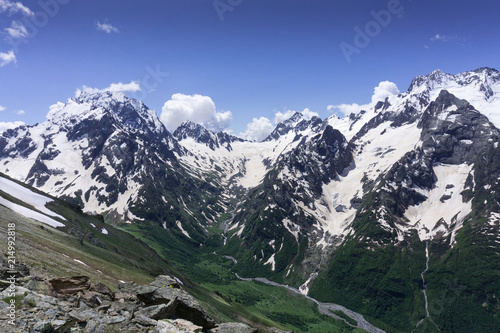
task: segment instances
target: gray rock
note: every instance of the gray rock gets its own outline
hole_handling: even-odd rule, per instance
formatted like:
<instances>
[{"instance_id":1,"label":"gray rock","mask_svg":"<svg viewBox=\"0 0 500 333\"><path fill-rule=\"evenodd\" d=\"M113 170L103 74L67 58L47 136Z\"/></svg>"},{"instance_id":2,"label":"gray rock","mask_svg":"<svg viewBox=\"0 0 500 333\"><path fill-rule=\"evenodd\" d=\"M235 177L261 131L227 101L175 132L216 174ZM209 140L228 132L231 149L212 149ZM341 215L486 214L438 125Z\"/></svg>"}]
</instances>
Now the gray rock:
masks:
<instances>
[{"instance_id":1,"label":"gray rock","mask_svg":"<svg viewBox=\"0 0 500 333\"><path fill-rule=\"evenodd\" d=\"M166 320L158 321L156 328L151 332L156 333L191 333L196 332L194 333L202 332L203 328L183 319L178 319L174 320Z\"/></svg>"},{"instance_id":2,"label":"gray rock","mask_svg":"<svg viewBox=\"0 0 500 333\"><path fill-rule=\"evenodd\" d=\"M98 283L96 284L91 286L89 290L100 294L104 296L105 297L101 297L101 298L109 300L113 300L115 296L111 289L102 283Z\"/></svg>"},{"instance_id":3,"label":"gray rock","mask_svg":"<svg viewBox=\"0 0 500 333\"><path fill-rule=\"evenodd\" d=\"M172 301L168 304L155 305L140 309L135 314L135 316L144 316L155 320L159 320L171 317L174 313L177 303L176 301Z\"/></svg>"},{"instance_id":4,"label":"gray rock","mask_svg":"<svg viewBox=\"0 0 500 333\"><path fill-rule=\"evenodd\" d=\"M136 323L143 326L157 326L157 321L153 319L149 318L144 315L140 314L138 314L133 318L131 322Z\"/></svg>"},{"instance_id":5,"label":"gray rock","mask_svg":"<svg viewBox=\"0 0 500 333\"><path fill-rule=\"evenodd\" d=\"M84 332L85 333L104 333L106 330L106 324L102 322L98 319L93 319L89 321L88 321L85 327Z\"/></svg>"},{"instance_id":6,"label":"gray rock","mask_svg":"<svg viewBox=\"0 0 500 333\"><path fill-rule=\"evenodd\" d=\"M205 311L195 299L184 290L172 287L158 287L150 285L139 288L137 292L137 298L147 305L169 304L171 301L175 301L175 306L174 313L176 318L182 318L190 321L197 325L201 326L206 330L215 327L215 323L213 319L209 317Z\"/></svg>"},{"instance_id":7,"label":"gray rock","mask_svg":"<svg viewBox=\"0 0 500 333\"><path fill-rule=\"evenodd\" d=\"M151 286L160 287L165 287L180 288L180 286L178 282L173 278L169 276L165 275L161 275L156 277L154 281L150 284Z\"/></svg>"},{"instance_id":8,"label":"gray rock","mask_svg":"<svg viewBox=\"0 0 500 333\"><path fill-rule=\"evenodd\" d=\"M89 309L75 309L68 313L69 317L79 322L86 322L96 317L98 314L93 311Z\"/></svg>"},{"instance_id":9,"label":"gray rock","mask_svg":"<svg viewBox=\"0 0 500 333\"><path fill-rule=\"evenodd\" d=\"M242 323L224 323L219 325L217 326L219 327L214 328L209 331L209 333L256 333L259 331L258 330L247 325Z\"/></svg>"},{"instance_id":10,"label":"gray rock","mask_svg":"<svg viewBox=\"0 0 500 333\"><path fill-rule=\"evenodd\" d=\"M41 332L39 333L46 332L50 332L53 328L52 324L48 321L40 321L36 323L31 331L31 332L36 333Z\"/></svg>"}]
</instances>

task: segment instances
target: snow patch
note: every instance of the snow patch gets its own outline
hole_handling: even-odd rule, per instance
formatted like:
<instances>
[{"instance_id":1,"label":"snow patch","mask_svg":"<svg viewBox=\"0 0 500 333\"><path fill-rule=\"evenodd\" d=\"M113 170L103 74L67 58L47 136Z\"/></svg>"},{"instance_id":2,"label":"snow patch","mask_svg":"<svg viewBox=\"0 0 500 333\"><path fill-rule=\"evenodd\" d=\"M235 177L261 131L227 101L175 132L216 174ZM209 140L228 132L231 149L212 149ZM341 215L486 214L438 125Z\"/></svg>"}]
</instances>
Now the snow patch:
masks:
<instances>
[{"instance_id":1,"label":"snow patch","mask_svg":"<svg viewBox=\"0 0 500 333\"><path fill-rule=\"evenodd\" d=\"M88 265L81 261L77 259L73 259L74 261L88 267Z\"/></svg>"},{"instance_id":2,"label":"snow patch","mask_svg":"<svg viewBox=\"0 0 500 333\"><path fill-rule=\"evenodd\" d=\"M274 271L275 271L275 253L273 253L271 257L263 264L266 265L271 265L271 270Z\"/></svg>"},{"instance_id":3,"label":"snow patch","mask_svg":"<svg viewBox=\"0 0 500 333\"><path fill-rule=\"evenodd\" d=\"M181 222L177 220L176 223L177 226L185 236L191 239L192 239L191 237L185 229L184 231L184 229Z\"/></svg>"},{"instance_id":4,"label":"snow patch","mask_svg":"<svg viewBox=\"0 0 500 333\"><path fill-rule=\"evenodd\" d=\"M12 210L17 213L40 222L48 225L55 228L60 227L65 227L65 225L45 215L17 204L11 202L1 197L0 198L0 204Z\"/></svg>"},{"instance_id":5,"label":"snow patch","mask_svg":"<svg viewBox=\"0 0 500 333\"><path fill-rule=\"evenodd\" d=\"M472 207L471 200L467 203L462 202L462 195L460 194L464 189L465 182L473 166L467 164L455 165L438 164L432 167L437 178L435 186L430 190L417 189L421 194L425 195L428 199L418 205L409 207L404 215L408 219L411 226L417 229L421 240L430 240L440 232L448 233L452 225L452 243L453 245L455 232L462 227L463 220L471 211ZM450 184L454 184L454 188L446 188Z\"/></svg>"}]
</instances>

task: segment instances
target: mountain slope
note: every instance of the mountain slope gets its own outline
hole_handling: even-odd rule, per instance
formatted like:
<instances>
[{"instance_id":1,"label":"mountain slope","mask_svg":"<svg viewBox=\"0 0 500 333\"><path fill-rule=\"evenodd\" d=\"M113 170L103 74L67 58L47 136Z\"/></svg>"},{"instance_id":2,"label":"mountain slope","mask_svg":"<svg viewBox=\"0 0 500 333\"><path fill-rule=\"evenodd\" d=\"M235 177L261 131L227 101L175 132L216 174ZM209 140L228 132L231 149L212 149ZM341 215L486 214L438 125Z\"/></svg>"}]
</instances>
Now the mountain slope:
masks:
<instances>
[{"instance_id":1,"label":"mountain slope","mask_svg":"<svg viewBox=\"0 0 500 333\"><path fill-rule=\"evenodd\" d=\"M60 277L71 275L83 275L92 276L95 282L104 282L111 286L116 286L119 280L134 280L138 282L148 282L158 275L172 272L179 273L147 245L125 232L104 223L102 217L84 214L79 207L65 202L24 186L0 173L0 215L2 234L7 234L7 226L13 226L16 234L15 248L17 261L23 262L34 268L36 274L41 276ZM1 245L6 250L7 243Z\"/></svg>"},{"instance_id":2,"label":"mountain slope","mask_svg":"<svg viewBox=\"0 0 500 333\"><path fill-rule=\"evenodd\" d=\"M225 133L213 133L194 123L184 123L171 136L161 124L152 110L122 94L85 91L65 104L53 107L45 123L8 130L0 136L0 171L81 205L85 211L105 214L106 221L121 225L187 270L214 252L232 257L237 263L232 270L246 277L259 276L295 286L321 300L339 303L368 315L388 331L474 331L474 322L481 317L481 329L494 328L500 315L497 297L499 293L498 226L500 211L498 196L498 149L500 118L500 73L489 67L452 75L437 71L413 79L407 91L367 105L365 109L341 119L334 115L324 120L297 113L282 123L262 142L248 142ZM429 307L442 299L442 294L454 294L446 311ZM471 318L459 317L465 312L472 313ZM449 320L459 324L450 327Z\"/></svg>"}]
</instances>

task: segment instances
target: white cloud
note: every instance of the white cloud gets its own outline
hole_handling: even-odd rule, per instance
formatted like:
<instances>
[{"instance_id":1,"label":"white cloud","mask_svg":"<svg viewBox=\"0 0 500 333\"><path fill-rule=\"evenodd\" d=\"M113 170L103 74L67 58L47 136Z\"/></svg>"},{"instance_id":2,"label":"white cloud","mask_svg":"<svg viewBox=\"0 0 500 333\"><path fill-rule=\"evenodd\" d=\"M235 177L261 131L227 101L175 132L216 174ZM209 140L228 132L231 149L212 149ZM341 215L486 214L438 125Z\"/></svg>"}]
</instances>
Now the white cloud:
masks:
<instances>
[{"instance_id":1,"label":"white cloud","mask_svg":"<svg viewBox=\"0 0 500 333\"><path fill-rule=\"evenodd\" d=\"M25 125L25 123L20 121L16 121L14 122L0 122L0 133L2 133L9 129L13 129L18 127L21 126Z\"/></svg>"},{"instance_id":2,"label":"white cloud","mask_svg":"<svg viewBox=\"0 0 500 333\"><path fill-rule=\"evenodd\" d=\"M27 30L23 24L18 21L14 21L11 23L11 27L7 28L5 28L5 30L10 37L15 38L24 38L28 36L28 34Z\"/></svg>"},{"instance_id":3,"label":"white cloud","mask_svg":"<svg viewBox=\"0 0 500 333\"><path fill-rule=\"evenodd\" d=\"M273 131L274 127L271 123L269 119L264 117L254 118L251 123L247 124L247 128L245 132L239 134L241 137L247 140L255 141L259 142L263 140Z\"/></svg>"},{"instance_id":4,"label":"white cloud","mask_svg":"<svg viewBox=\"0 0 500 333\"><path fill-rule=\"evenodd\" d=\"M327 110L333 113L338 113L340 117L341 116L346 116L352 113L356 114L360 112L364 107L365 109L365 105L360 105L356 103L352 103L354 104L349 104L329 105L327 108Z\"/></svg>"},{"instance_id":5,"label":"white cloud","mask_svg":"<svg viewBox=\"0 0 500 333\"><path fill-rule=\"evenodd\" d=\"M0 112L5 110L6 108L0 105Z\"/></svg>"},{"instance_id":6,"label":"white cloud","mask_svg":"<svg viewBox=\"0 0 500 333\"><path fill-rule=\"evenodd\" d=\"M289 110L285 112L278 112L275 114L275 118L274 123L277 124L285 121L292 117L294 115L295 111Z\"/></svg>"},{"instance_id":7,"label":"white cloud","mask_svg":"<svg viewBox=\"0 0 500 333\"><path fill-rule=\"evenodd\" d=\"M437 34L430 38L430 40L434 42L438 41L443 42L455 42L460 45L464 45L466 39L462 37L455 34L456 35L445 35Z\"/></svg>"},{"instance_id":8,"label":"white cloud","mask_svg":"<svg viewBox=\"0 0 500 333\"><path fill-rule=\"evenodd\" d=\"M112 25L106 22L103 23L97 22L96 25L98 31L102 31L108 34L113 33L119 33L119 29Z\"/></svg>"},{"instance_id":9,"label":"white cloud","mask_svg":"<svg viewBox=\"0 0 500 333\"><path fill-rule=\"evenodd\" d=\"M23 110L19 110L15 112L17 113L15 114L20 115L25 115L26 112Z\"/></svg>"},{"instance_id":10,"label":"white cloud","mask_svg":"<svg viewBox=\"0 0 500 333\"><path fill-rule=\"evenodd\" d=\"M10 0L0 0L0 13L7 12L9 12L9 14L14 14L19 12L27 16L33 16L34 14L29 8L25 6L20 2L14 2Z\"/></svg>"},{"instance_id":11,"label":"white cloud","mask_svg":"<svg viewBox=\"0 0 500 333\"><path fill-rule=\"evenodd\" d=\"M85 92L96 93L109 91L112 92L136 92L141 90L140 85L137 81L132 81L129 83L121 83L123 82L116 83L112 83L109 87L102 89L94 88L85 86L84 85L82 89L77 89L75 93L75 97L76 96L80 95L81 92Z\"/></svg>"},{"instance_id":12,"label":"white cloud","mask_svg":"<svg viewBox=\"0 0 500 333\"><path fill-rule=\"evenodd\" d=\"M1 53L0 51L0 67L2 67L11 63L16 63L17 61L16 57L12 49L10 51L6 53Z\"/></svg>"},{"instance_id":13,"label":"white cloud","mask_svg":"<svg viewBox=\"0 0 500 333\"><path fill-rule=\"evenodd\" d=\"M188 95L177 93L172 95L171 99L164 104L160 118L170 132L173 132L179 125L188 120L199 124L212 131L221 131L225 129L231 124L232 118L232 113L229 111L221 112L217 112L213 100L208 96L203 96L198 94L192 95Z\"/></svg>"},{"instance_id":14,"label":"white cloud","mask_svg":"<svg viewBox=\"0 0 500 333\"><path fill-rule=\"evenodd\" d=\"M136 92L141 90L140 85L139 83L135 81L131 81L130 83L125 84L121 82L117 83L112 83L109 87L104 89L104 91L119 92Z\"/></svg>"},{"instance_id":15,"label":"white cloud","mask_svg":"<svg viewBox=\"0 0 500 333\"><path fill-rule=\"evenodd\" d=\"M374 88L374 93L372 97L372 103L376 104L377 102L382 101L383 101L388 97L399 94L399 90L396 84L392 82L388 81L381 81L378 86Z\"/></svg>"},{"instance_id":16,"label":"white cloud","mask_svg":"<svg viewBox=\"0 0 500 333\"><path fill-rule=\"evenodd\" d=\"M392 82L388 81L381 81L378 86L374 88L374 92L371 99L371 103L360 105L356 103L350 104L329 105L327 108L329 112L335 112L343 116L346 116L352 113L356 114L363 110L369 109L375 106L377 102L382 101L389 97L399 94L399 90L396 84Z\"/></svg>"},{"instance_id":17,"label":"white cloud","mask_svg":"<svg viewBox=\"0 0 500 333\"><path fill-rule=\"evenodd\" d=\"M443 35L437 34L430 38L431 41L437 41L439 40L443 41L447 41L448 39L446 35Z\"/></svg>"},{"instance_id":18,"label":"white cloud","mask_svg":"<svg viewBox=\"0 0 500 333\"><path fill-rule=\"evenodd\" d=\"M310 110L309 108L306 108L302 111L287 110L286 112L277 112L275 115L274 124L278 124L287 120L293 116L296 112L301 113L304 119L306 120L310 120L313 116L319 117L319 114Z\"/></svg>"}]
</instances>

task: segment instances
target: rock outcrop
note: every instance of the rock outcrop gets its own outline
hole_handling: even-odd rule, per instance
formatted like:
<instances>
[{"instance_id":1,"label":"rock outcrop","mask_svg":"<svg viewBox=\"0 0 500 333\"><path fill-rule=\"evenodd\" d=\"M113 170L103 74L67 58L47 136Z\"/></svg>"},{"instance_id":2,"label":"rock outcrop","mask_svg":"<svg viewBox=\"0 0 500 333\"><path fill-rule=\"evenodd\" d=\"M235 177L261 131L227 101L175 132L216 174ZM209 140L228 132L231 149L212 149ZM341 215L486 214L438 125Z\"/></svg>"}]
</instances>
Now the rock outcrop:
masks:
<instances>
[{"instance_id":1,"label":"rock outcrop","mask_svg":"<svg viewBox=\"0 0 500 333\"><path fill-rule=\"evenodd\" d=\"M32 333L51 332L63 333L70 332L95 333L106 332L153 332L157 333L172 332L206 332L213 333L234 332L249 333L258 331L242 323L216 323L195 298L185 291L177 280L169 276L161 275L148 285L140 285L133 282L120 283L114 292L103 283L91 284L88 276L82 276L44 280L38 277L27 276L10 285L4 284L0 293L0 332L28 332Z\"/></svg>"}]
</instances>

